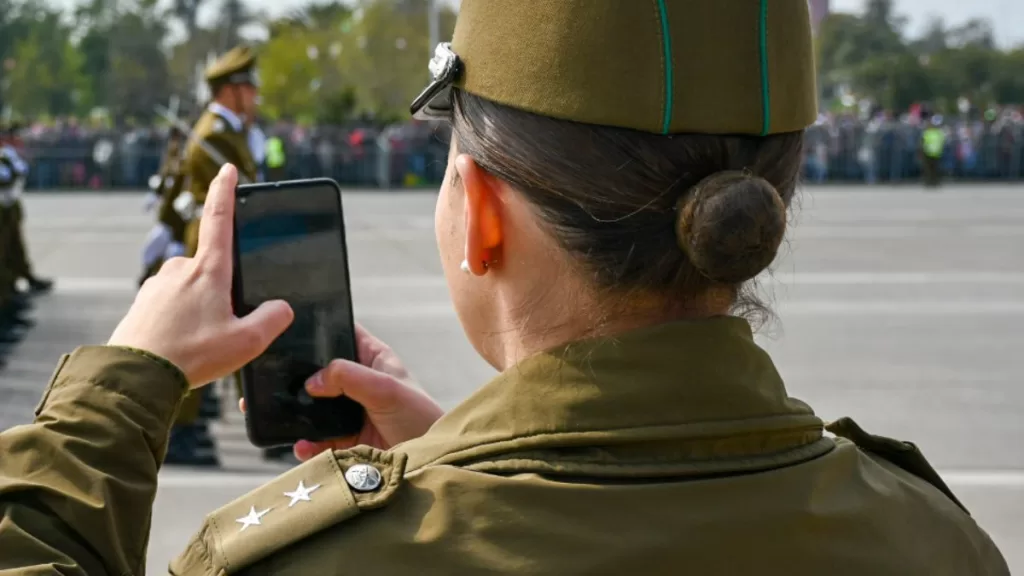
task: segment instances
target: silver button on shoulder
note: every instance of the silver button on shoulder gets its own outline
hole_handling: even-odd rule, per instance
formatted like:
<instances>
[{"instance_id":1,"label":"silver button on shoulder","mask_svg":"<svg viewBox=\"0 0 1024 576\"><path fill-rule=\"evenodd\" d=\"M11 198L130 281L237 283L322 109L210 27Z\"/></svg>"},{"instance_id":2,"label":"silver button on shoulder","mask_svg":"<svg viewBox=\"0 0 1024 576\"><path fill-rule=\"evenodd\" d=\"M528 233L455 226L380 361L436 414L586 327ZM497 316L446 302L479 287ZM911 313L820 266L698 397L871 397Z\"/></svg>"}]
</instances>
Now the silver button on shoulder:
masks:
<instances>
[{"instance_id":1,"label":"silver button on shoulder","mask_svg":"<svg viewBox=\"0 0 1024 576\"><path fill-rule=\"evenodd\" d=\"M345 473L345 479L352 489L361 492L367 492L375 490L381 485L382 477L379 471L373 466L366 464L356 464L348 469Z\"/></svg>"}]
</instances>

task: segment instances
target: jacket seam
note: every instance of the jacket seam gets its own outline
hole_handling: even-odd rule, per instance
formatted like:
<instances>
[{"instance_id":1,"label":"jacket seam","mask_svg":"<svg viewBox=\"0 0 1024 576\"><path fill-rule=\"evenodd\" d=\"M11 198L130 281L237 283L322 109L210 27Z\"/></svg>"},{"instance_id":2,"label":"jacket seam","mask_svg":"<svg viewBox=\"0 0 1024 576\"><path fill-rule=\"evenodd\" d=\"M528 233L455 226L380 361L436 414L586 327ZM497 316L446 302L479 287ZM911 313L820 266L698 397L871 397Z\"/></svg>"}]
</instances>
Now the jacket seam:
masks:
<instances>
[{"instance_id":1,"label":"jacket seam","mask_svg":"<svg viewBox=\"0 0 1024 576\"><path fill-rule=\"evenodd\" d=\"M787 467L811 460L831 452L835 449L836 444L832 439L824 437L817 441L776 452L767 453L760 455L687 461L683 460L677 461L680 466L697 467L708 464L733 462L737 464L744 462L752 463L763 459L763 465L752 466L748 469L718 470L705 471L707 475L726 475L741 474ZM471 468L479 464L510 462L528 462L548 464L581 463L577 461L557 460L553 461L525 458L515 458L510 456L500 458L483 458L461 467ZM665 464L668 460L636 461L625 463L581 462L611 469L631 469L646 465L657 464ZM787 457L780 464L779 457ZM702 475L699 471L693 475Z\"/></svg>"},{"instance_id":2,"label":"jacket seam","mask_svg":"<svg viewBox=\"0 0 1024 576\"><path fill-rule=\"evenodd\" d=\"M531 434L519 435L479 444L453 452L448 452L430 460L414 468L408 469L409 472L437 464L446 459L474 449L491 446L497 446L520 440L550 437L564 437L590 433L599 433L606 434L632 430L637 430L637 428L615 428L613 429L591 430L583 432L540 432ZM824 423L819 423L780 429L783 430L797 432L802 430L809 431L816 430L821 431L824 437ZM747 432L736 435L716 434L695 438L709 439L716 438L740 437L758 434L760 432Z\"/></svg>"}]
</instances>

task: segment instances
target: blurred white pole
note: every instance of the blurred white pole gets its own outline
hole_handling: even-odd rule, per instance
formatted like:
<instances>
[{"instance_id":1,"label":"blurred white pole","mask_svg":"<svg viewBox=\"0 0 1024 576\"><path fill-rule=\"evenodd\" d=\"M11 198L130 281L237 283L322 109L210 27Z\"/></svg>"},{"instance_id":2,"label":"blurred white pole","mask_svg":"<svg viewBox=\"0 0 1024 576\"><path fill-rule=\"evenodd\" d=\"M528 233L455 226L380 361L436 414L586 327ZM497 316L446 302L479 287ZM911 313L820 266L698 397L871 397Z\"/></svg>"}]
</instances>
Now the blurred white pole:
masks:
<instances>
[{"instance_id":1,"label":"blurred white pole","mask_svg":"<svg viewBox=\"0 0 1024 576\"><path fill-rule=\"evenodd\" d=\"M438 0L427 0L428 4L429 38L430 36L429 53L429 57L433 57L433 54L436 47L440 42L439 35L439 13Z\"/></svg>"}]
</instances>

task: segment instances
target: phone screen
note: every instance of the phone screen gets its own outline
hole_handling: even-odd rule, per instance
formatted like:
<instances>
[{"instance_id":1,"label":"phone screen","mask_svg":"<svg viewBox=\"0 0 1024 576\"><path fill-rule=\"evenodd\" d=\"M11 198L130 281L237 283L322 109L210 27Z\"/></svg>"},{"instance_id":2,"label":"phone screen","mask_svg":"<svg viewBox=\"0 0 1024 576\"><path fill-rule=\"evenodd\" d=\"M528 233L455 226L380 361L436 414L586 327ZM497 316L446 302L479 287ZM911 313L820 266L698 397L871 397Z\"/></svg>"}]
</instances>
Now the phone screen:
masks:
<instances>
[{"instance_id":1,"label":"phone screen","mask_svg":"<svg viewBox=\"0 0 1024 576\"><path fill-rule=\"evenodd\" d=\"M295 314L294 322L264 353L243 369L242 376L250 441L259 446L289 445L300 439L321 440L354 434L363 426L363 408L349 399L312 399L303 388L307 379L334 359L356 360L356 347L341 198L337 184L327 179L239 187L236 202L235 231L235 310L242 316L268 300L287 300Z\"/></svg>"}]
</instances>

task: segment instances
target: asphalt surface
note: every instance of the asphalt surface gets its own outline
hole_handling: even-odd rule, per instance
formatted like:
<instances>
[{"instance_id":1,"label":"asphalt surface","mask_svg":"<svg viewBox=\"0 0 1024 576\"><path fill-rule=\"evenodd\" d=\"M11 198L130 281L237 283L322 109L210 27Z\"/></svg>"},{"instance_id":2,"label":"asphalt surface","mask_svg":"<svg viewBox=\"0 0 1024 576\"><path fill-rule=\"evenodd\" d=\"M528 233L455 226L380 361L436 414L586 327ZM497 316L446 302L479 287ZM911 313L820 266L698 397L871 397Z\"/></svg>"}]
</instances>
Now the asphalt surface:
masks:
<instances>
[{"instance_id":1,"label":"asphalt surface","mask_svg":"<svg viewBox=\"0 0 1024 576\"><path fill-rule=\"evenodd\" d=\"M804 190L788 246L762 291L779 315L758 337L776 360L792 394L811 403L824 419L853 415L868 431L915 441L999 545L1015 570L1024 572L1024 298L1024 186L948 187L934 194L915 188L824 188ZM79 345L103 343L132 300L142 244L153 217L142 213L142 194L31 194L25 199L30 253L40 273L58 278L57 291L39 302L35 315L39 324L16 350L7 370L0 373L0 429L28 421L59 355ZM446 406L453 406L494 374L465 341L448 299L433 243L433 193L354 192L345 195L356 318L397 350L425 387ZM239 416L234 414L216 427L226 468L214 473L169 468L162 473L151 539L149 574L164 574L168 560L179 552L207 512L247 492L283 468L263 463L246 439Z\"/></svg>"}]
</instances>

